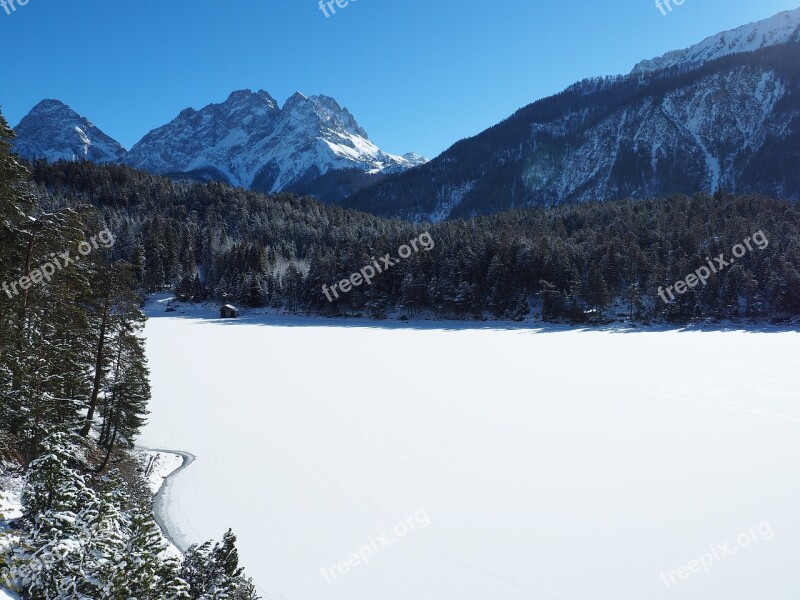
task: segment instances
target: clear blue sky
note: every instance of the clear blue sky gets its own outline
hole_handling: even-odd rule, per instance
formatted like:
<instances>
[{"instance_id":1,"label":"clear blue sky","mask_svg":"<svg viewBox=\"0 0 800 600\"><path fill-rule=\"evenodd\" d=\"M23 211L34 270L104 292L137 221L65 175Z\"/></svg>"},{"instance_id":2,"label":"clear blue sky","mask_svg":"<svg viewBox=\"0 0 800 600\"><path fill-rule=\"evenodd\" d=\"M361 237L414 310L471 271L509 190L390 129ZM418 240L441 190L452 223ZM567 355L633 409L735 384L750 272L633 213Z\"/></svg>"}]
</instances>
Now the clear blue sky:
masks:
<instances>
[{"instance_id":1,"label":"clear blue sky","mask_svg":"<svg viewBox=\"0 0 800 600\"><path fill-rule=\"evenodd\" d=\"M281 103L294 92L330 95L349 108L377 144L391 153L417 151L432 157L463 137L474 135L531 102L557 92L584 77L628 72L637 61L693 44L714 33L798 7L800 0L688 0L665 18L650 0L357 0L326 19L315 0L30 0L10 16L0 7L0 38L4 50L0 72L0 106L12 126L43 98L59 98L129 148L151 129L172 120L182 109L223 101L233 89L267 89Z\"/></svg>"}]
</instances>

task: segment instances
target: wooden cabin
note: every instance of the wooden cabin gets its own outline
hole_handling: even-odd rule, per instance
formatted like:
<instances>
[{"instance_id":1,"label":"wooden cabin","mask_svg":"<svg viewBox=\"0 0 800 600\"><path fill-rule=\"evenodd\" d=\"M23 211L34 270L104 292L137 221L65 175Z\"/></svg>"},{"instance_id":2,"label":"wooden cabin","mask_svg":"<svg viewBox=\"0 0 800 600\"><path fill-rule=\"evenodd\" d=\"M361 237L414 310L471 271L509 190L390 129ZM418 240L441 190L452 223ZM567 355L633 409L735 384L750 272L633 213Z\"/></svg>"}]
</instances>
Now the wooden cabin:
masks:
<instances>
[{"instance_id":1,"label":"wooden cabin","mask_svg":"<svg viewBox=\"0 0 800 600\"><path fill-rule=\"evenodd\" d=\"M220 310L220 318L225 319L233 319L238 318L240 313L239 309L232 305L228 304L222 306Z\"/></svg>"}]
</instances>

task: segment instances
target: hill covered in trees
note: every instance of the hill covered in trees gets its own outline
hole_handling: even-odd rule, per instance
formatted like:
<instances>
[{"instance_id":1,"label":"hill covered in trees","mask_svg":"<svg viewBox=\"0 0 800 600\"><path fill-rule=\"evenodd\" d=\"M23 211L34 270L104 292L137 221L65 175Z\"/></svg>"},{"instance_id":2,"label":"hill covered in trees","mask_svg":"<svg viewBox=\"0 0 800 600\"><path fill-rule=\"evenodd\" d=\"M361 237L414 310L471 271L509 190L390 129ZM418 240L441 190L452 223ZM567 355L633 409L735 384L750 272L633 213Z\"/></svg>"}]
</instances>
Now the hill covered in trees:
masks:
<instances>
[{"instance_id":1,"label":"hill covered in trees","mask_svg":"<svg viewBox=\"0 0 800 600\"><path fill-rule=\"evenodd\" d=\"M763 28L777 28L757 51L725 54L713 60L665 62L662 66L621 76L584 80L556 95L530 104L500 123L471 138L458 142L430 162L360 189L341 203L345 207L365 210L378 215L418 219L463 218L521 207L548 206L573 201L663 197L675 193L732 191L800 199L800 181L795 166L800 158L800 65L797 60L800 37L776 34L783 24L780 15L772 26L766 21ZM733 41L741 36L742 47L753 41L749 33L720 33L718 50L737 46ZM793 11L793 24L800 18L799 11Z\"/></svg>"},{"instance_id":2,"label":"hill covered in trees","mask_svg":"<svg viewBox=\"0 0 800 600\"><path fill-rule=\"evenodd\" d=\"M417 252L375 277L370 285L361 285L329 302L322 289L351 276L387 253L392 253L423 231L423 227L321 204L310 199L283 194L269 196L217 184L178 183L118 166L43 162L32 165L29 190L47 210L89 204L97 208L101 223L115 233L114 259L129 261L137 284L145 293L174 288L183 300L231 300L253 307L269 306L294 311L341 315L364 314L380 317L397 312L413 317L421 311L441 317L522 319L532 313L553 321L596 319L611 307L639 320L662 319L679 322L702 318L785 318L800 315L800 252L798 248L799 209L794 202L757 196L706 195L672 196L658 199L574 203L557 207L517 210L469 220L446 221L427 228L436 247L429 252ZM693 273L722 253L729 256L733 247L761 231L769 242L768 248L753 250L672 301L664 302L658 292Z\"/></svg>"},{"instance_id":3,"label":"hill covered in trees","mask_svg":"<svg viewBox=\"0 0 800 600\"><path fill-rule=\"evenodd\" d=\"M71 202L49 209L38 202L46 195L30 193L26 171L9 152L12 133L0 115L0 385L0 476L7 470L24 470L21 517L8 521L0 514L0 586L13 589L25 600L137 598L141 600L204 598L256 599L254 588L239 569L233 534L229 532L220 544L193 547L181 561L165 554L166 543L153 518L148 502L135 498L117 470L145 421L150 394L149 374L144 351L139 273L133 266L109 252L114 240L97 209Z\"/></svg>"}]
</instances>

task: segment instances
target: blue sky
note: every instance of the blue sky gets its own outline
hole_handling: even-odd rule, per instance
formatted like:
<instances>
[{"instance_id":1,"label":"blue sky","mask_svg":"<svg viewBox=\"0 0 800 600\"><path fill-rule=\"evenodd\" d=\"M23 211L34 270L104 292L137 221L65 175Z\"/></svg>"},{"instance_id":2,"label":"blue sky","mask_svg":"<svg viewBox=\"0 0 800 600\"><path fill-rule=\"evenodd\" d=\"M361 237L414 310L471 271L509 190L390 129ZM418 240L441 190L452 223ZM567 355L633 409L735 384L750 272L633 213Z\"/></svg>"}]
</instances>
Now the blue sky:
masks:
<instances>
[{"instance_id":1,"label":"blue sky","mask_svg":"<svg viewBox=\"0 0 800 600\"><path fill-rule=\"evenodd\" d=\"M282 103L294 92L330 95L349 108L378 145L392 153L416 151L433 157L463 137L474 135L531 102L556 92L587 76L627 73L637 61L693 44L714 33L798 7L800 0L687 0L665 18L651 0L493 0L356 0L327 19L315 0L68 0L30 0L10 15L0 8L0 39L5 50L0 69L0 108L13 126L42 98L60 98L128 148L153 128L171 120L183 109L223 101L231 91L245 88L266 90Z\"/></svg>"}]
</instances>

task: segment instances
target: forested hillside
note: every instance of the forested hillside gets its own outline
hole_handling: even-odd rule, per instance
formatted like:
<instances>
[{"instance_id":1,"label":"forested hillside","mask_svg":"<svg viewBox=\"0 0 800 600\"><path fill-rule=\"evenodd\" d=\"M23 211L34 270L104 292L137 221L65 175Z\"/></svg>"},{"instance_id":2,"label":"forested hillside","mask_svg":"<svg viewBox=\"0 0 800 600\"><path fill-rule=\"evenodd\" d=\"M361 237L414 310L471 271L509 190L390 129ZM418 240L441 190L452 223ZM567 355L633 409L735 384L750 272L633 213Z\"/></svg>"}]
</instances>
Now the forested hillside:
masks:
<instances>
[{"instance_id":1,"label":"forested hillside","mask_svg":"<svg viewBox=\"0 0 800 600\"><path fill-rule=\"evenodd\" d=\"M760 194L800 199L800 180L794 167L800 158L800 42L792 41L751 52L728 55L707 63L679 65L623 76L591 79L575 84L561 93L524 107L504 121L471 138L460 141L429 163L363 188L344 201L343 206L365 210L378 215L420 219L462 218L515 208L554 205L562 202L660 197L675 193L715 192L722 190L744 194Z\"/></svg>"},{"instance_id":2,"label":"forested hillside","mask_svg":"<svg viewBox=\"0 0 800 600\"><path fill-rule=\"evenodd\" d=\"M115 233L114 259L129 261L144 292L175 288L184 300L232 300L253 307L267 306L326 314L368 314L379 318L396 311L413 317L423 310L440 317L467 318L496 317L522 319L532 312L546 320L600 319L611 307L637 320L664 319L681 322L699 318L785 318L800 315L799 209L795 203L758 196L702 195L570 205L513 211L466 221L456 220L429 226L435 249L417 253L330 303L321 288L349 277L384 254L393 253L425 228L328 206L290 195L267 196L217 184L183 184L116 166L99 166L89 163L34 164L29 189L47 209L88 203L98 207L102 222ZM765 249L755 248L733 264L709 276L707 285L695 287L665 304L658 290L672 285L760 231L770 243Z\"/></svg>"},{"instance_id":3,"label":"forested hillside","mask_svg":"<svg viewBox=\"0 0 800 600\"><path fill-rule=\"evenodd\" d=\"M110 252L114 240L97 209L71 201L50 210L25 188L26 171L9 152L12 133L0 115L0 395L0 475L23 470L22 517L7 523L0 514L0 586L13 588L24 600L137 598L151 600L187 598L256 598L252 585L242 577L235 551L235 537L229 533L220 545L192 548L184 561L165 557L166 543L151 514L148 502L133 497L115 466L130 459L126 455L146 418L151 388L141 332L144 321L136 269Z\"/></svg>"}]
</instances>

